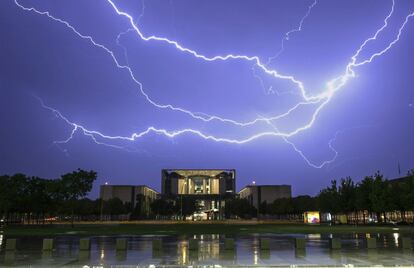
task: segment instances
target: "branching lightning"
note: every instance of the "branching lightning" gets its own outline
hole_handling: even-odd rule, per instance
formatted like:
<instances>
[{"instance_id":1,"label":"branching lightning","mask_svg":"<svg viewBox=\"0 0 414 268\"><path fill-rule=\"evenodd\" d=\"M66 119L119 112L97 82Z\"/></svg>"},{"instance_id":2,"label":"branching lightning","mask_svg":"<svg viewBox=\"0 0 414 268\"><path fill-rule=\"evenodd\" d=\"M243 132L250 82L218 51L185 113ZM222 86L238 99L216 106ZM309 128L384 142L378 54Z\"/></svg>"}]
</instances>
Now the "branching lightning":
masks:
<instances>
[{"instance_id":1,"label":"branching lightning","mask_svg":"<svg viewBox=\"0 0 414 268\"><path fill-rule=\"evenodd\" d=\"M127 50L125 46L121 44L121 42L120 40L122 36L128 34L128 33L133 31L132 27L131 29L130 27L129 29L118 34L116 40L117 45L123 50L124 57L127 65L129 66L130 65L129 63Z\"/></svg>"},{"instance_id":2,"label":"branching lightning","mask_svg":"<svg viewBox=\"0 0 414 268\"><path fill-rule=\"evenodd\" d=\"M336 141L337 137L341 132L342 131L337 131L332 139L329 140L328 144L329 148L334 154L332 158L324 161L319 164L316 164L311 161L297 146L286 137L282 137L283 141L291 146L295 152L299 154L306 163L310 166L314 168L320 169L329 164L335 161L338 155L338 151L334 148L332 143ZM273 124L270 122L267 123L272 126L271 127L277 131L278 131L277 127Z\"/></svg>"},{"instance_id":3,"label":"branching lightning","mask_svg":"<svg viewBox=\"0 0 414 268\"><path fill-rule=\"evenodd\" d=\"M354 68L362 66L372 62L376 58L383 55L398 42L403 31L410 18L414 16L414 12L410 13L399 27L397 35L386 47L364 59L359 59L360 54L368 43L376 40L380 34L388 25L388 21L394 11L395 2L392 0L391 10L383 21L383 25L370 37L365 40L351 57L342 74L328 81L325 89L316 95L312 95L307 92L304 84L292 75L283 74L274 69L269 68L258 56L240 55L234 54L207 56L182 45L177 41L154 35L145 36L131 15L119 9L113 0L107 0L107 2L117 15L128 20L131 28L117 36L117 44L122 35L128 32L135 32L139 39L146 42L161 42L169 45L181 52L206 62L235 60L252 62L253 66L272 78L290 81L297 89L303 99L281 114L269 117L260 117L244 122L200 112L196 112L169 104L161 104L152 99L146 92L130 67L119 62L113 51L97 41L91 36L82 33L68 22L52 15L47 11L40 11L33 7L26 7L20 4L18 0L14 0L15 4L24 11L29 11L46 17L65 26L82 39L88 41L94 46L101 49L109 55L118 69L125 70L133 81L138 85L139 91L150 104L157 108L167 109L185 114L194 119L206 122L216 121L240 127L252 126L258 123L265 123L273 128L269 131L259 132L245 138L231 138L212 135L195 129L187 128L172 131L151 126L141 132L134 133L128 136L118 136L107 135L95 130L91 130L84 126L71 121L57 110L42 103L42 107L49 110L72 127L70 135L67 139L55 142L60 144L69 142L78 130L92 139L95 143L118 148L122 147L102 142L106 141L134 141L151 133L158 134L171 138L186 134L192 134L206 140L235 144L244 144L266 136L280 137L302 156L309 166L320 168L332 162L336 159L338 152L333 148L332 144L338 134L329 142L329 147L335 154L333 158L318 165L313 164L304 155L288 138L312 127L322 109L330 102L336 92L343 88L349 80L355 77ZM284 132L278 130L275 123L279 119L285 118L300 107L306 105L317 105L309 120L301 126L293 130ZM317 2L316 0L308 7L308 11L300 22L298 27L286 33L282 41L282 52L284 47L284 42L288 40L290 34L301 30L304 22Z\"/></svg>"},{"instance_id":4,"label":"branching lightning","mask_svg":"<svg viewBox=\"0 0 414 268\"><path fill-rule=\"evenodd\" d=\"M292 34L301 31L305 20L307 19L310 14L312 10L317 4L317 0L314 0L312 4L308 6L307 12L305 14L300 21L298 26L285 33L283 37L282 38L280 48L275 55L269 58L267 64L268 66L274 60L282 54L285 48L285 42L289 41L291 33Z\"/></svg>"},{"instance_id":5,"label":"branching lightning","mask_svg":"<svg viewBox=\"0 0 414 268\"><path fill-rule=\"evenodd\" d=\"M290 37L290 35L296 32L301 32L302 28L304 22L310 14L312 10L317 4L317 0L314 0L312 4L308 7L307 11L303 17L301 19L297 27L290 30L284 34L281 40L280 47L280 48L274 56L268 58L266 65L269 66L272 62L274 60L280 56L283 52L285 48L285 42L289 41ZM265 86L263 80L260 75L258 75L256 71L256 67L255 64L252 68L253 75L259 82L265 94L277 94L277 96L280 96L286 94L290 94L294 93L292 91L280 92L276 89L275 89L271 86L266 91Z\"/></svg>"},{"instance_id":6,"label":"branching lightning","mask_svg":"<svg viewBox=\"0 0 414 268\"><path fill-rule=\"evenodd\" d=\"M122 45L120 40L122 36L134 31L133 27L128 29L118 34L116 40L117 45L122 48L124 54L125 60L128 66L130 65L129 63L127 50L125 46ZM138 17L137 19L137 23L139 23L143 16L144 16L146 7L145 2L145 0L142 0L141 3L141 12Z\"/></svg>"}]
</instances>

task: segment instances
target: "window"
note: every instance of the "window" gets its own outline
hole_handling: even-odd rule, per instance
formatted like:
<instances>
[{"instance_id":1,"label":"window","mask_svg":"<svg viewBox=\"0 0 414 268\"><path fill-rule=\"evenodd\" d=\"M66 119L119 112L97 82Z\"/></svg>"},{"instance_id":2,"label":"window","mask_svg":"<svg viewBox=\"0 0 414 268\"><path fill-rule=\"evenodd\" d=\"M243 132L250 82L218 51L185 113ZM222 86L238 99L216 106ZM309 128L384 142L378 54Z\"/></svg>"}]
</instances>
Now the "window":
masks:
<instances>
[{"instance_id":1,"label":"window","mask_svg":"<svg viewBox=\"0 0 414 268\"><path fill-rule=\"evenodd\" d=\"M178 182L178 194L186 194L188 193L187 188L187 183L185 179L179 179Z\"/></svg>"},{"instance_id":2,"label":"window","mask_svg":"<svg viewBox=\"0 0 414 268\"><path fill-rule=\"evenodd\" d=\"M194 187L194 193L197 194L203 194L204 192L204 180L201 178L195 178L193 179Z\"/></svg>"},{"instance_id":3,"label":"window","mask_svg":"<svg viewBox=\"0 0 414 268\"><path fill-rule=\"evenodd\" d=\"M210 194L219 194L219 179L213 178L215 179L210 179Z\"/></svg>"}]
</instances>

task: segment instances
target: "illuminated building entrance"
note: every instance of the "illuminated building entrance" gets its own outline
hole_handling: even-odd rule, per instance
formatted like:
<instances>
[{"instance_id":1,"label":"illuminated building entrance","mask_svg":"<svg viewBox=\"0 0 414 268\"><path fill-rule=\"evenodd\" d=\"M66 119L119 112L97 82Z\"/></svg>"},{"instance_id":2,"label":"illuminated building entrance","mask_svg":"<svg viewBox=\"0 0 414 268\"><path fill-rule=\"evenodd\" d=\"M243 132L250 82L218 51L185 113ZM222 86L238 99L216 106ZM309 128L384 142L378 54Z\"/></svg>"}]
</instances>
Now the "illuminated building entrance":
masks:
<instances>
[{"instance_id":1,"label":"illuminated building entrance","mask_svg":"<svg viewBox=\"0 0 414 268\"><path fill-rule=\"evenodd\" d=\"M183 198L195 200L198 207L197 212L192 215L192 220L222 219L224 214L225 201L235 197L235 170L197 169L164 169L162 172L162 193L163 197L172 199Z\"/></svg>"}]
</instances>

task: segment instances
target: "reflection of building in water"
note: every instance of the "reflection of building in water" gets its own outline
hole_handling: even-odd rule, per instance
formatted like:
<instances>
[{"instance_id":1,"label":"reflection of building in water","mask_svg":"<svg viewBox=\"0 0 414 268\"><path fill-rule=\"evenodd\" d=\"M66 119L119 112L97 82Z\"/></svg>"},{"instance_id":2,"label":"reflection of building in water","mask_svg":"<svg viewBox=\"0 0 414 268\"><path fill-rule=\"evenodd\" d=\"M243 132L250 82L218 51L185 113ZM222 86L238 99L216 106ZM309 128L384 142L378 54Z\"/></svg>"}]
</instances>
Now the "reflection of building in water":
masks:
<instances>
[{"instance_id":1,"label":"reflection of building in water","mask_svg":"<svg viewBox=\"0 0 414 268\"><path fill-rule=\"evenodd\" d=\"M273 203L275 200L283 198L291 198L291 185L258 185L252 184L254 185L249 185L245 187L239 191L240 198L244 198L248 199L255 208L259 208L259 204L265 202L269 204Z\"/></svg>"},{"instance_id":2,"label":"reflection of building in water","mask_svg":"<svg viewBox=\"0 0 414 268\"><path fill-rule=\"evenodd\" d=\"M192 199L197 201L201 213L196 216L206 219L211 219L222 218L224 213L225 200L235 196L235 170L231 169L220 170L210 169L164 169L162 172L162 195L167 198L181 198Z\"/></svg>"},{"instance_id":3,"label":"reflection of building in water","mask_svg":"<svg viewBox=\"0 0 414 268\"><path fill-rule=\"evenodd\" d=\"M177 242L177 258L178 264L183 265L190 265L197 264L201 261L211 260L214 261L219 259L220 253L220 244L219 235L200 235L192 237L199 242L198 245L198 249L192 250L189 249L189 245L186 239Z\"/></svg>"},{"instance_id":4,"label":"reflection of building in water","mask_svg":"<svg viewBox=\"0 0 414 268\"><path fill-rule=\"evenodd\" d=\"M178 264L183 265L187 265L189 261L187 252L188 250L188 245L187 241L182 241L184 240L180 241L179 241L177 245L178 247Z\"/></svg>"},{"instance_id":5,"label":"reflection of building in water","mask_svg":"<svg viewBox=\"0 0 414 268\"><path fill-rule=\"evenodd\" d=\"M220 247L220 242L218 238L219 237L215 238L211 237L211 240L204 240L206 239L201 240L199 254L199 260L208 260L210 259L215 260L219 259Z\"/></svg>"}]
</instances>

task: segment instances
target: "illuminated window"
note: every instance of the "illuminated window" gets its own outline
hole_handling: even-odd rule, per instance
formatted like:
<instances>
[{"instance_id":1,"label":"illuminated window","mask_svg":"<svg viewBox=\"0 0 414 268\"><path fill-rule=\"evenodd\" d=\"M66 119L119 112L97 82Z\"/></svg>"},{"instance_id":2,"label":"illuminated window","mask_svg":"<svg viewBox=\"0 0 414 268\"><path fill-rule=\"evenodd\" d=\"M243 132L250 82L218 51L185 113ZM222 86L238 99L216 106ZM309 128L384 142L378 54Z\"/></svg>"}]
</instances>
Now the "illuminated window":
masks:
<instances>
[{"instance_id":1,"label":"illuminated window","mask_svg":"<svg viewBox=\"0 0 414 268\"><path fill-rule=\"evenodd\" d=\"M194 193L197 194L203 194L204 192L204 180L201 178L195 178L193 179L194 187Z\"/></svg>"},{"instance_id":2,"label":"illuminated window","mask_svg":"<svg viewBox=\"0 0 414 268\"><path fill-rule=\"evenodd\" d=\"M219 194L219 179L210 179L210 194Z\"/></svg>"},{"instance_id":3,"label":"illuminated window","mask_svg":"<svg viewBox=\"0 0 414 268\"><path fill-rule=\"evenodd\" d=\"M187 183L185 179L179 179L178 182L178 194L185 194L189 193L187 191Z\"/></svg>"}]
</instances>

